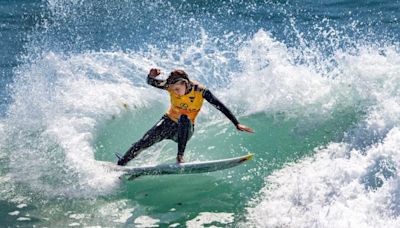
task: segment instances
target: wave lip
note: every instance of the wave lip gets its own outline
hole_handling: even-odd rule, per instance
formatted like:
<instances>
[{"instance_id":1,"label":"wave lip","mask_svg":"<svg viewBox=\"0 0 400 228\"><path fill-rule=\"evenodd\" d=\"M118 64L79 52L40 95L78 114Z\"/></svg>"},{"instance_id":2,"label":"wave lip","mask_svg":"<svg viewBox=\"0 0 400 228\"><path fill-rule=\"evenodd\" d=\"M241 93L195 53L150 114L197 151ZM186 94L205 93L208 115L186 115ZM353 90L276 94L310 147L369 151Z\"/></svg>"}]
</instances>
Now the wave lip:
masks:
<instances>
[{"instance_id":1,"label":"wave lip","mask_svg":"<svg viewBox=\"0 0 400 228\"><path fill-rule=\"evenodd\" d=\"M252 85L245 89L255 88L262 100L255 112L282 111L299 110L295 115L306 119L313 116L307 114L316 112L317 117L324 120L341 106L354 109L360 114L357 123L336 140L331 142L324 148L315 148L315 154L296 163L292 163L266 177L264 187L247 208L250 219L248 223L260 227L396 227L400 220L399 193L400 181L398 173L400 169L400 104L399 83L400 70L399 66L400 56L396 47L389 45L379 48L372 44L357 44L356 50L349 51L338 50L332 55L335 67L333 71L327 71L322 74L312 65L296 64L282 45L273 45L275 41L270 42L267 36L260 32L252 42L261 47L250 49L252 54L256 54L256 61L249 65L256 79L245 77ZM277 96L282 102L269 102L274 100L257 88L263 82L266 86L273 85L272 94ZM281 59L288 60L285 74L277 74L277 69L285 64ZM300 75L304 81L298 79L293 72L303 72L303 67L311 77ZM282 86L287 74L291 74L289 82L293 83L293 87ZM276 94L281 88L288 88L288 95ZM239 78L238 88L246 83ZM282 56L282 52L284 57L274 61L273 56ZM266 49L262 46L263 42L270 43ZM292 93L301 95L291 100ZM265 67L258 67L265 62L270 63ZM320 88L326 94L319 97ZM316 82L320 82L322 86L312 86ZM265 58L270 61L258 61ZM258 54L256 50L262 50ZM292 72L291 68L297 69ZM249 101L246 105L251 106Z\"/></svg>"},{"instance_id":2,"label":"wave lip","mask_svg":"<svg viewBox=\"0 0 400 228\"><path fill-rule=\"evenodd\" d=\"M94 156L95 152L93 145L97 132L104 122L128 111L134 111L149 104L159 98L157 93L151 94L141 86L145 83L139 81L135 86L127 78L138 75L130 65L137 61L146 65L142 60L138 60L132 55L121 53L86 53L65 57L51 52L43 54L42 58L31 64L21 67L13 88L15 92L13 96L14 101L4 122L8 137L5 143L10 154L10 175L17 181L25 184L34 190L49 196L86 197L111 193L118 185L118 173L106 171L101 165L96 163Z\"/></svg>"}]
</instances>

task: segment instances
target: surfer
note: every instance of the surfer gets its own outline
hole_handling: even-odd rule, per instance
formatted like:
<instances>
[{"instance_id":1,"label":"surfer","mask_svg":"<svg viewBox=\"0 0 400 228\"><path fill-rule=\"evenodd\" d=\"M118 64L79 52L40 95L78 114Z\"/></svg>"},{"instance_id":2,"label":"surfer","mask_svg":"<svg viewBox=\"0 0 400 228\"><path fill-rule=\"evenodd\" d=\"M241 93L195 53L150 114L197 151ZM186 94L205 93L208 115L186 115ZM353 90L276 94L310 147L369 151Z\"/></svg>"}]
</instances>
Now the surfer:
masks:
<instances>
[{"instance_id":1,"label":"surfer","mask_svg":"<svg viewBox=\"0 0 400 228\"><path fill-rule=\"evenodd\" d=\"M167 112L140 140L133 144L123 156L119 158L117 164L123 166L138 155L141 151L165 139L170 139L178 143L178 151L176 159L178 163L184 162L183 158L186 145L188 141L191 137L194 131L194 127L195 119L201 109L204 99L224 114L235 126L238 130L253 133L253 129L240 123L227 107L212 94L212 92L196 81L189 80L187 73L182 70L176 70L172 71L166 80L155 79L161 74L161 69L152 68L149 73L147 79L147 83L157 88L165 90L169 93L171 102L170 108Z\"/></svg>"}]
</instances>

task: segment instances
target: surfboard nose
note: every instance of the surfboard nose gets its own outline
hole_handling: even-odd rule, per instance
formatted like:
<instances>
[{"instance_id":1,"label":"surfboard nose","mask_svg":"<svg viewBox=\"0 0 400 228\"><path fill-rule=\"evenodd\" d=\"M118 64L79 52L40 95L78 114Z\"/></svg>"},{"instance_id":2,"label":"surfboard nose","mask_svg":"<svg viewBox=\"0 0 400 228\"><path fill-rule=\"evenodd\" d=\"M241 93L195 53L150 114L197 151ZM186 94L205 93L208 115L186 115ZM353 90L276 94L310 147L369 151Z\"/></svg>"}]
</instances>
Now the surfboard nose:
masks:
<instances>
[{"instance_id":1,"label":"surfboard nose","mask_svg":"<svg viewBox=\"0 0 400 228\"><path fill-rule=\"evenodd\" d=\"M240 163L244 162L248 160L251 160L253 158L254 154L251 153L241 159L240 162Z\"/></svg>"}]
</instances>

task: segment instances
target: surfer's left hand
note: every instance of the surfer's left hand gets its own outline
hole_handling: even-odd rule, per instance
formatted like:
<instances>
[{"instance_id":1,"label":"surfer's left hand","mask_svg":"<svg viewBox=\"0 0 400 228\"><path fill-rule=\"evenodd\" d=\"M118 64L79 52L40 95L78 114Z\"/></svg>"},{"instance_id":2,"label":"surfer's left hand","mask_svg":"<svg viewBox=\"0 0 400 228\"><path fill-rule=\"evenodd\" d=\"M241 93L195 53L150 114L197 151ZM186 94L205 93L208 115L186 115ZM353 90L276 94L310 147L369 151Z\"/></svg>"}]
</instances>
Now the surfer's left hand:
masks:
<instances>
[{"instance_id":1,"label":"surfer's left hand","mask_svg":"<svg viewBox=\"0 0 400 228\"><path fill-rule=\"evenodd\" d=\"M253 129L242 124L237 124L236 127L239 131L243 131L251 133L254 133L254 130Z\"/></svg>"}]
</instances>

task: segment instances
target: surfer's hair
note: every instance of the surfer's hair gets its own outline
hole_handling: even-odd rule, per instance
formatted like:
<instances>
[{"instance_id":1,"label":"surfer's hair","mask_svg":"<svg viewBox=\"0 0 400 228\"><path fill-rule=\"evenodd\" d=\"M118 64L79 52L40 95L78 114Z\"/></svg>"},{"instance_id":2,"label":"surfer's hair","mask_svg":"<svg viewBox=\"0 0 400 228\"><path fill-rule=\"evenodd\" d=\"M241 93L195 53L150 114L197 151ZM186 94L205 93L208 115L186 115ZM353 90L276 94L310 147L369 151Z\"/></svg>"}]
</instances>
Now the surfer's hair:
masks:
<instances>
[{"instance_id":1,"label":"surfer's hair","mask_svg":"<svg viewBox=\"0 0 400 228\"><path fill-rule=\"evenodd\" d=\"M167 86L174 84L178 82L185 82L187 86L188 85L190 81L186 72L180 69L175 69L175 70L171 72L167 79Z\"/></svg>"}]
</instances>

